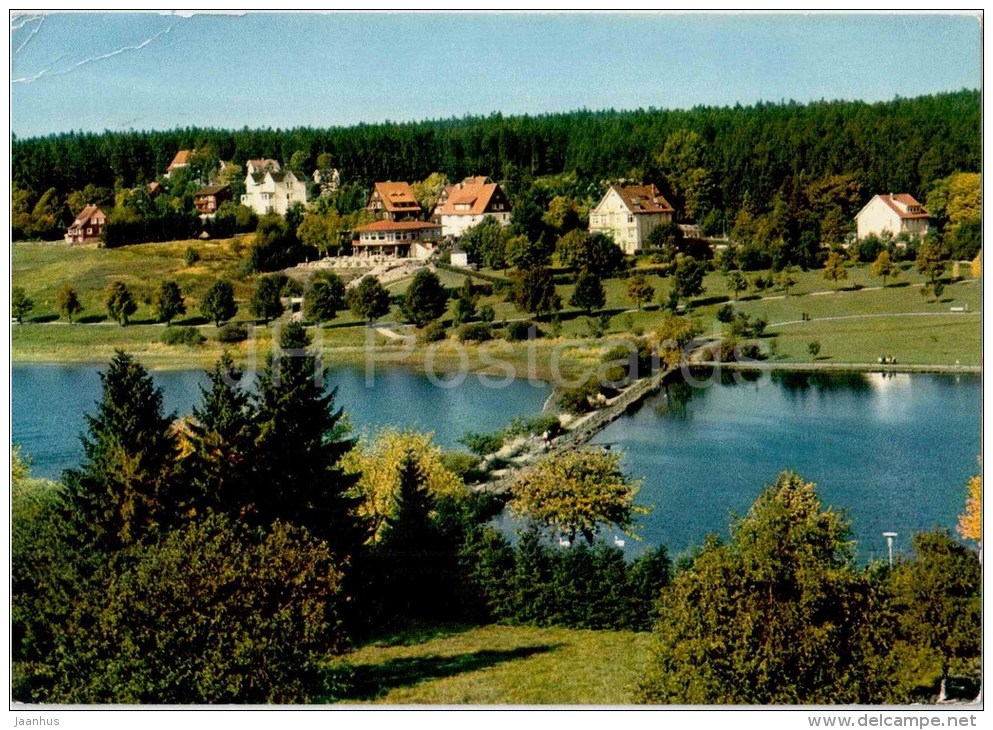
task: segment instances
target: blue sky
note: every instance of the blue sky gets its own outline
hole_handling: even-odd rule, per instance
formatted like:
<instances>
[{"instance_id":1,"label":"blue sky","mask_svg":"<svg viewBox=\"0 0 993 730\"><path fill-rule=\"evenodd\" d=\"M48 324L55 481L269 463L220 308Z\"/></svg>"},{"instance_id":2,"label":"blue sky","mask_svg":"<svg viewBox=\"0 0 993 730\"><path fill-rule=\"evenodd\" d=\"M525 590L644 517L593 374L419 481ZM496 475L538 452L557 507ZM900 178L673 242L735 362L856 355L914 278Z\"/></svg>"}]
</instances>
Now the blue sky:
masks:
<instances>
[{"instance_id":1,"label":"blue sky","mask_svg":"<svg viewBox=\"0 0 993 730\"><path fill-rule=\"evenodd\" d=\"M351 125L359 122L402 121L499 112L510 114L590 109L749 104L759 101L834 99L882 100L981 86L981 33L978 19L963 15L830 15L418 14L249 14L245 16L63 13L11 19L11 131L23 137L73 130L163 129L191 125L229 128Z\"/></svg>"}]
</instances>

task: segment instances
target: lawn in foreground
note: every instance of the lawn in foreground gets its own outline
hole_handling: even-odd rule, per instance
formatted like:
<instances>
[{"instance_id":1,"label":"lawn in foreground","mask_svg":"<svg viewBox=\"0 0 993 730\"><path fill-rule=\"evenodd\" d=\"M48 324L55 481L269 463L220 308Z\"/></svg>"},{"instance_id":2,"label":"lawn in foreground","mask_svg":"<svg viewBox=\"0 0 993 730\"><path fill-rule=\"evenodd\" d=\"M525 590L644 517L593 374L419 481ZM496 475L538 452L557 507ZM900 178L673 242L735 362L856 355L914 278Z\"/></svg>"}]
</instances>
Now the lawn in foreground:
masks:
<instances>
[{"instance_id":1,"label":"lawn in foreground","mask_svg":"<svg viewBox=\"0 0 993 730\"><path fill-rule=\"evenodd\" d=\"M636 685L646 665L652 636L648 633L578 630L555 628L490 626L458 629L415 644L393 642L368 645L342 658L353 670L351 689L343 701L350 703L433 704L567 705L576 704L617 705L632 703Z\"/></svg>"}]
</instances>

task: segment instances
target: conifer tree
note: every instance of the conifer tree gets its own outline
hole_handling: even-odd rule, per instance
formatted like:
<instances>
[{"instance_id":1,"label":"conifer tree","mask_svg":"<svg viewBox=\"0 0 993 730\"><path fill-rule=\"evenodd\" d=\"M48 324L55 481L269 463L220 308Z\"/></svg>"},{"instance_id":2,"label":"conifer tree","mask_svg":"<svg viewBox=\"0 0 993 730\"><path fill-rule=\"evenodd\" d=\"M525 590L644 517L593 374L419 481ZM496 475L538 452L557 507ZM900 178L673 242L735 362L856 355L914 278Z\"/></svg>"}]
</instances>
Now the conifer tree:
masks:
<instances>
[{"instance_id":1,"label":"conifer tree","mask_svg":"<svg viewBox=\"0 0 993 730\"><path fill-rule=\"evenodd\" d=\"M294 322L286 326L280 337L280 352L269 357L259 377L254 403L257 414L256 468L246 490L246 517L256 522L280 519L306 528L314 535L326 540L337 554L350 555L365 540L354 512L359 500L350 494L358 477L343 473L339 460L354 444L346 435L347 429L342 410L335 408L336 390L326 391L323 366L308 349L309 338L303 326Z\"/></svg>"},{"instance_id":2,"label":"conifer tree","mask_svg":"<svg viewBox=\"0 0 993 730\"><path fill-rule=\"evenodd\" d=\"M89 535L99 548L113 550L155 533L178 516L183 508L169 492L173 482L177 443L171 428L172 416L163 415L162 389L156 387L147 371L128 354L118 350L106 372L101 374L103 392L95 415L87 415L88 433L82 436L84 458L79 468L65 471L66 505L71 517L84 533Z\"/></svg>"}]
</instances>

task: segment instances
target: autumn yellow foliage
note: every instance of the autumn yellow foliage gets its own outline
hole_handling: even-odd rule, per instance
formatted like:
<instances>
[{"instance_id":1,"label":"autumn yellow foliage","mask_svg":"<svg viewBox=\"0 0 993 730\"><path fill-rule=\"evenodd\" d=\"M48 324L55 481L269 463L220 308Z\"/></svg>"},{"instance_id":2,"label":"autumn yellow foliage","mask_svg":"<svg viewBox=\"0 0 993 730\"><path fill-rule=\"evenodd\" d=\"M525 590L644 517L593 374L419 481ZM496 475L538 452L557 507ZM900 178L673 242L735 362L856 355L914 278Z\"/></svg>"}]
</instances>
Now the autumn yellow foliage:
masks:
<instances>
[{"instance_id":1,"label":"autumn yellow foliage","mask_svg":"<svg viewBox=\"0 0 993 730\"><path fill-rule=\"evenodd\" d=\"M461 479L442 464L442 449L433 443L431 433L385 427L370 438L360 438L357 444L341 461L346 473L362 474L354 490L363 500L358 509L359 514L370 526L369 543L374 544L383 537L388 521L397 511L402 466L411 457L423 476L426 489L434 495L455 495L467 489Z\"/></svg>"},{"instance_id":2,"label":"autumn yellow foliage","mask_svg":"<svg viewBox=\"0 0 993 730\"><path fill-rule=\"evenodd\" d=\"M981 541L982 535L982 478L979 474L970 479L968 486L968 494L965 511L960 516L958 526L958 532L963 539Z\"/></svg>"}]
</instances>

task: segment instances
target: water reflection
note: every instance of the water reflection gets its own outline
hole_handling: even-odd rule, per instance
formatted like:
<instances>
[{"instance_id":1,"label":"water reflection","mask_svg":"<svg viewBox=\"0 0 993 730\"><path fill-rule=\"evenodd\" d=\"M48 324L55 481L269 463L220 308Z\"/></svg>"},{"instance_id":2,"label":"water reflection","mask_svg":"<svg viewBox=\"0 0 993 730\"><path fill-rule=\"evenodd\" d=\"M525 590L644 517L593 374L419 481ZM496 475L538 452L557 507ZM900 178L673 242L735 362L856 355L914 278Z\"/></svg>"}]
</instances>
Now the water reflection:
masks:
<instances>
[{"instance_id":1,"label":"water reflection","mask_svg":"<svg viewBox=\"0 0 993 730\"><path fill-rule=\"evenodd\" d=\"M770 375L773 382L781 386L785 394L792 396L806 395L812 391L821 394L836 392L846 392L857 396L870 394L872 390L867 374L858 372L792 371L772 371Z\"/></svg>"}]
</instances>

